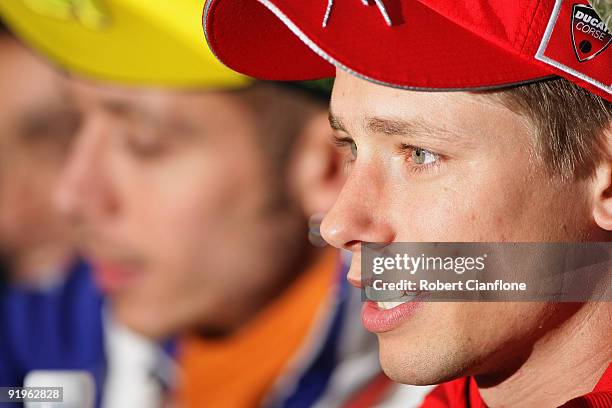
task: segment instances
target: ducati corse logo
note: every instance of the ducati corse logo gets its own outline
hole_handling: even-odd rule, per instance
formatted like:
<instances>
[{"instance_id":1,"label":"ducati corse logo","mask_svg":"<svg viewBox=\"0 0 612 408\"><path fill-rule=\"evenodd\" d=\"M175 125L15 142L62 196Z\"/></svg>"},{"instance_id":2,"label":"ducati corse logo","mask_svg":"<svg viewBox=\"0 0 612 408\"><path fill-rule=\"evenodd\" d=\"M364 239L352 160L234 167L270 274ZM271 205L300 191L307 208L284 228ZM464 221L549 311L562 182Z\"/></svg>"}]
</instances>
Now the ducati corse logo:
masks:
<instances>
[{"instance_id":1,"label":"ducati corse logo","mask_svg":"<svg viewBox=\"0 0 612 408\"><path fill-rule=\"evenodd\" d=\"M591 6L580 4L575 4L572 10L572 24L571 31L574 49L578 61L583 62L593 59L607 48L612 41L612 35L608 32L604 23Z\"/></svg>"}]
</instances>

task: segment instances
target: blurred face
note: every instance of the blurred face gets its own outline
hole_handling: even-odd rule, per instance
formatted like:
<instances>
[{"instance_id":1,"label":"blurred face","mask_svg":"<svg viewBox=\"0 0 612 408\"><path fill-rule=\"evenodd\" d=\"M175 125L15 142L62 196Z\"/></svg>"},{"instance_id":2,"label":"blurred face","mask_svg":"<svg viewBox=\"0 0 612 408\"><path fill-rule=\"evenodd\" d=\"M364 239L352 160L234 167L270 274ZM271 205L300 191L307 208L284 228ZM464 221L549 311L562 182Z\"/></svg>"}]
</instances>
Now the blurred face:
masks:
<instances>
[{"instance_id":1,"label":"blurred face","mask_svg":"<svg viewBox=\"0 0 612 408\"><path fill-rule=\"evenodd\" d=\"M588 196L589 181L577 182L560 181L546 173L536 154L527 123L521 117L480 95L464 93L433 93L404 91L375 85L338 71L331 104L331 122L338 144L345 154L349 171L348 179L334 207L323 222L322 233L329 243L354 252L348 280L358 284L360 277L360 242L461 242L484 241L492 242L573 241L587 238L602 239L592 218ZM492 367L509 369L529 353L530 346L555 323L571 314L573 305L551 305L544 303L423 303L413 305L413 312L391 327L378 330L381 362L386 372L397 381L413 384L432 384L466 375L491 373Z\"/></svg>"},{"instance_id":2,"label":"blurred face","mask_svg":"<svg viewBox=\"0 0 612 408\"><path fill-rule=\"evenodd\" d=\"M70 253L70 234L66 224L52 206L52 189L65 162L69 146L78 124L78 117L67 96L65 81L11 37L0 35L0 118L0 252L7 254L17 279L31 281L39 279L38 273L49 268L62 268Z\"/></svg>"},{"instance_id":3,"label":"blurred face","mask_svg":"<svg viewBox=\"0 0 612 408\"><path fill-rule=\"evenodd\" d=\"M74 91L84 115L83 124L76 145L57 192L57 203L81 229L85 252L94 263L97 282L109 296L115 317L131 328L151 337L162 337L184 329L196 327L205 332L227 332L250 318L291 276L286 267L295 261L298 243L304 238L297 226L303 222L301 215L285 211L269 211L273 185L255 139L255 124L236 94L217 92L179 92L133 89L118 89L75 83ZM283 253L276 252L278 241L287 243Z\"/></svg>"}]
</instances>

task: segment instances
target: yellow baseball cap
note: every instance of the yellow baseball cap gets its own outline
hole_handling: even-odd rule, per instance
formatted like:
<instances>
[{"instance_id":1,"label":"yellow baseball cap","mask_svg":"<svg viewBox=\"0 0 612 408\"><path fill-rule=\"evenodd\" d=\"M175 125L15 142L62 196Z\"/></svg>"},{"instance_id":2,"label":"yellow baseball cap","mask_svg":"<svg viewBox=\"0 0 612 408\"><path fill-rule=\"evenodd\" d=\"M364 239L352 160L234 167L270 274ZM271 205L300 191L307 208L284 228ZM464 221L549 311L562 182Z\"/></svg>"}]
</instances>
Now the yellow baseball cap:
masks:
<instances>
[{"instance_id":1,"label":"yellow baseball cap","mask_svg":"<svg viewBox=\"0 0 612 408\"><path fill-rule=\"evenodd\" d=\"M250 83L251 79L237 73L222 65L214 56L207 46L202 30L201 17L204 0L0 0L0 16L16 35L33 48L46 55L62 68L74 74L96 80L131 85L145 85L179 87L239 87Z\"/></svg>"}]
</instances>

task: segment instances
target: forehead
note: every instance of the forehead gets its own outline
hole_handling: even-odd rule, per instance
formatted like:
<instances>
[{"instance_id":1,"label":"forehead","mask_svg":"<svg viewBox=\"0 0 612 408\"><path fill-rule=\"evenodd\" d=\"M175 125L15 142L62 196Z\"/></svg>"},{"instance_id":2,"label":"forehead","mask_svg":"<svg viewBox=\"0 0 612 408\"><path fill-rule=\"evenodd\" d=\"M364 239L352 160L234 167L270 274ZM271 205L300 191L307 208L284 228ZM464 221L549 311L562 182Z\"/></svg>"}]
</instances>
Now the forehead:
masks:
<instances>
[{"instance_id":1,"label":"forehead","mask_svg":"<svg viewBox=\"0 0 612 408\"><path fill-rule=\"evenodd\" d=\"M71 93L86 121L94 120L107 126L121 128L126 126L145 131L154 131L157 135L170 137L188 136L178 140L201 141L216 141L209 146L219 146L231 147L254 138L257 131L257 124L248 108L232 92L202 89L184 90L174 89L113 86L74 79L70 87Z\"/></svg>"},{"instance_id":2,"label":"forehead","mask_svg":"<svg viewBox=\"0 0 612 408\"><path fill-rule=\"evenodd\" d=\"M2 63L0 66L0 70L3 74L7 74L17 66L22 66L26 69L30 69L31 66L40 69L44 69L44 63L17 40L13 37L0 34L0 55Z\"/></svg>"},{"instance_id":3,"label":"forehead","mask_svg":"<svg viewBox=\"0 0 612 408\"><path fill-rule=\"evenodd\" d=\"M16 108L22 105L56 96L61 93L65 85L63 77L41 59L11 37L0 35L0 91L2 95L0 102L7 106Z\"/></svg>"},{"instance_id":4,"label":"forehead","mask_svg":"<svg viewBox=\"0 0 612 408\"><path fill-rule=\"evenodd\" d=\"M245 108L234 98L226 92L201 89L189 90L119 86L113 86L79 80L74 80L71 86L71 93L83 111L87 113L103 112L116 118L147 124L160 124L186 128L191 127L219 127L224 125L230 129L235 122L247 123Z\"/></svg>"},{"instance_id":5,"label":"forehead","mask_svg":"<svg viewBox=\"0 0 612 408\"><path fill-rule=\"evenodd\" d=\"M75 78L72 80L70 88L72 94L76 99L81 107L89 109L103 109L117 113L126 112L130 110L140 110L159 111L163 110L165 106L171 107L172 95L168 92L163 92L159 90L135 87L123 87L94 82Z\"/></svg>"},{"instance_id":6,"label":"forehead","mask_svg":"<svg viewBox=\"0 0 612 408\"><path fill-rule=\"evenodd\" d=\"M466 126L471 127L478 126L484 118L501 121L517 121L517 115L484 95L464 92L429 92L405 90L375 84L338 70L330 105L332 113L353 124L362 123L370 118L390 118L408 120L421 120L425 122L434 122L440 126Z\"/></svg>"}]
</instances>

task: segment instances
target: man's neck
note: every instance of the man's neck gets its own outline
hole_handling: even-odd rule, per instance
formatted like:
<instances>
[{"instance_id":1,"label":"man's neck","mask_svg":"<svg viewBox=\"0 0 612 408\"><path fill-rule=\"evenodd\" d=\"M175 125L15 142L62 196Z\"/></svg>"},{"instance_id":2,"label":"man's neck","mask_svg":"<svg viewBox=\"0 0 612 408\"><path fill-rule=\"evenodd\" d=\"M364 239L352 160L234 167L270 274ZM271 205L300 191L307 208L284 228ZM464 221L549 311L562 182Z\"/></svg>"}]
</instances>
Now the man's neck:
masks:
<instances>
[{"instance_id":1,"label":"man's neck","mask_svg":"<svg viewBox=\"0 0 612 408\"><path fill-rule=\"evenodd\" d=\"M610 336L612 332L612 303L601 302L584 304L578 312L560 326L550 332L535 343L529 356L520 368L494 386L483 387L483 383L490 382L490 378L476 378L480 393L487 405L492 408L522 406L534 406L557 407L568 401L591 391L610 363L612 356L612 342Z\"/></svg>"}]
</instances>

